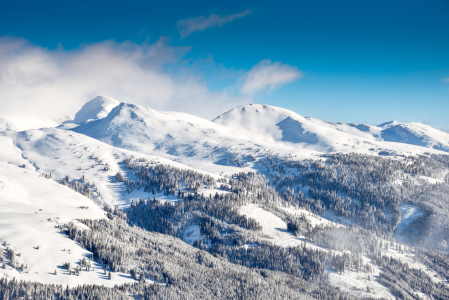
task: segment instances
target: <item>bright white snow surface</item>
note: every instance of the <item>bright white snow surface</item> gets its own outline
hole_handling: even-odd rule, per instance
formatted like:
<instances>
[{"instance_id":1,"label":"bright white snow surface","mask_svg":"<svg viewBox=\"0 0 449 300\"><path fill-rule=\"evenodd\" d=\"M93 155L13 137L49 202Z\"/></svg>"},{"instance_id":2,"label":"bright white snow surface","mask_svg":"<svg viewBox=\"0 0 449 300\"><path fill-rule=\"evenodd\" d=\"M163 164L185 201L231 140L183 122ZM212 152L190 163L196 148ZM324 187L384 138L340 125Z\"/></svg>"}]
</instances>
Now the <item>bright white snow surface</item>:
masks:
<instances>
[{"instance_id":1,"label":"bright white snow surface","mask_svg":"<svg viewBox=\"0 0 449 300\"><path fill-rule=\"evenodd\" d=\"M7 269L0 269L0 276L13 277L19 279L74 286L81 284L94 284L110 286L120 283L132 281L128 274L114 273L114 280L109 280L103 274L101 266L93 264L95 271L89 272L82 271L80 276L70 275L62 267L63 263L70 262L73 267L83 258L90 256L89 252L61 233L57 225L65 223L77 218L88 218L95 219L104 218L104 212L89 199L53 181L40 176L31 170L1 161L0 166L0 240L2 244L6 242L8 246L2 246L2 250L10 246L15 252L17 261L29 266L22 273L7 264ZM59 275L53 275L56 269Z\"/></svg>"},{"instance_id":2,"label":"bright white snow surface","mask_svg":"<svg viewBox=\"0 0 449 300\"><path fill-rule=\"evenodd\" d=\"M84 181L95 185L100 193L99 204L118 205L122 207L129 205L132 199L144 199L156 197L161 200L177 201L177 196L166 196L162 193L154 195L137 189L128 194L124 183L115 180L115 175L120 171L125 178L137 180L123 163L124 160L133 156L137 158L143 158L154 164L165 164L182 169L192 169L189 167L167 159L114 147L89 137L70 131L53 128L46 129L32 130L18 133L15 137L15 143L22 151L23 156L32 168L36 168L39 173L52 174L53 179L61 180L68 176L70 181L79 180L84 175ZM204 194L219 192L224 192L217 190L205 190ZM219 174L207 173L215 178L219 178Z\"/></svg>"},{"instance_id":3,"label":"bright white snow surface","mask_svg":"<svg viewBox=\"0 0 449 300\"><path fill-rule=\"evenodd\" d=\"M110 111L120 103L116 100L105 96L98 96L90 101L84 104L82 108L76 113L75 118L71 122L79 124L84 123L90 121L101 119L107 116Z\"/></svg>"},{"instance_id":4,"label":"bright white snow surface","mask_svg":"<svg viewBox=\"0 0 449 300\"><path fill-rule=\"evenodd\" d=\"M405 124L393 121L376 126L360 124L333 123L309 117L305 118L291 111L282 108L257 104L250 104L237 107L217 117L212 122L241 131L245 131L247 135L256 138L273 141L281 141L295 143L320 144L326 148L341 151L347 151L347 147L356 148L359 143L376 142L373 144L391 149L392 143L378 143L383 141L388 142L403 143L445 151L449 151L449 134L438 130L424 124L414 122Z\"/></svg>"},{"instance_id":5,"label":"bright white snow surface","mask_svg":"<svg viewBox=\"0 0 449 300\"><path fill-rule=\"evenodd\" d=\"M42 118L38 116L29 115L25 116L16 115L14 116L0 116L0 132L11 131L20 131L24 130L41 128L46 127L55 127L59 124L54 120L46 118Z\"/></svg>"},{"instance_id":6,"label":"bright white snow surface","mask_svg":"<svg viewBox=\"0 0 449 300\"><path fill-rule=\"evenodd\" d=\"M90 254L58 231L57 225L78 218L104 218L104 213L96 204L127 206L132 199L155 197L164 201L177 201L176 197L150 194L136 189L127 194L124 183L115 181L115 173L120 172L127 178L135 179L122 163L129 157L143 158L151 164L163 163L180 168L191 168L212 175L217 181L222 173L227 174L258 169L257 161L267 155L291 156L297 159L316 158L325 153L360 153L376 155L394 154L439 153L449 150L449 135L419 123L404 124L393 122L376 126L326 122L312 118L305 118L285 109L264 105L246 105L238 107L220 116L211 122L188 114L172 112L160 112L144 107L118 102L109 98L100 96L84 105L71 122L66 122L58 128L45 128L16 132L20 130L40 127L38 121L28 120L19 126L5 119L0 122L0 239L21 255L17 259L30 267L21 273L14 269L0 270L0 275L36 281L74 285L86 283L111 285L132 280L127 274L116 274L112 281L106 280L98 265L95 272L82 272L82 276L69 275L58 266L70 261L71 265ZM295 246L303 242L305 237L296 237L287 232L287 225L281 218L255 205L242 207L241 212L258 221L263 226L263 232L273 243L284 246ZM356 295L391 298L391 292L373 280L369 281L366 273L346 272L342 276L330 270L330 282ZM67 177L72 181L84 177L84 181L95 186L100 194L93 201L54 181ZM291 215L305 215L313 225L341 226L305 211L292 208L284 208ZM401 206L402 219L400 226L407 226L422 213L414 207ZM185 240L190 243L201 237L198 226L191 226L184 233ZM409 261L416 268L425 268L406 255L390 249L387 254ZM307 247L326 250L312 243L307 243ZM38 174L51 174L52 178L46 179ZM373 265L375 277L381 271ZM205 194L224 191L204 190ZM366 285L374 292L367 295ZM365 263L373 263L367 257ZM53 275L55 268L59 275Z\"/></svg>"},{"instance_id":7,"label":"bright white snow surface","mask_svg":"<svg viewBox=\"0 0 449 300\"><path fill-rule=\"evenodd\" d=\"M404 229L408 228L408 227L413 221L419 217L423 216L423 212L419 207L408 204L401 204L399 207L401 214L401 219L399 224L397 228L393 234L393 237L397 240L403 243L407 243L406 236L402 233Z\"/></svg>"},{"instance_id":8,"label":"bright white snow surface","mask_svg":"<svg viewBox=\"0 0 449 300\"><path fill-rule=\"evenodd\" d=\"M228 174L237 171L230 165L237 165L231 162L234 156L238 156L242 167L252 168L253 160L244 158L250 156L257 157L267 154L285 156L291 155L300 158L315 158L322 154L339 152L348 153L355 152L375 155L396 154L412 154L428 152L442 153L427 146L442 150L446 148L420 142L417 146L410 143L386 142L381 137L382 128L376 126L333 123L310 118L305 118L293 112L281 108L265 105L248 105L240 106L218 117L211 122L204 119L183 113L169 112L161 112L145 107L125 103L121 103L110 111L106 117L85 123L70 129L114 146L153 155L157 155L189 165L198 169L213 171L228 169ZM449 146L449 134L434 130L423 134L438 135Z\"/></svg>"}]
</instances>

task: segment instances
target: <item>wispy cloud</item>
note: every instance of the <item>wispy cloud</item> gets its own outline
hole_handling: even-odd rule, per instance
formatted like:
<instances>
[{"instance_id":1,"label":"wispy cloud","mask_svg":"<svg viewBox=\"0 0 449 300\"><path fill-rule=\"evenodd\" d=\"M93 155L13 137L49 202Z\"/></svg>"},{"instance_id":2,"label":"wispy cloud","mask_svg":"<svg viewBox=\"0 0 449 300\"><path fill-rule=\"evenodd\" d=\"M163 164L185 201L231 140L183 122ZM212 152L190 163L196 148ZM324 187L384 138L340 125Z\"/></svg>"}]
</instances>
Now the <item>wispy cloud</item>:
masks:
<instances>
[{"instance_id":1,"label":"wispy cloud","mask_svg":"<svg viewBox=\"0 0 449 300\"><path fill-rule=\"evenodd\" d=\"M183 38L188 36L194 32L199 31L203 31L211 27L221 27L226 24L236 19L241 18L247 15L252 13L252 11L248 9L240 13L235 14L231 15L221 16L215 14L211 14L209 17L204 16L200 16L195 18L184 19L177 21L177 26L181 36Z\"/></svg>"},{"instance_id":2,"label":"wispy cloud","mask_svg":"<svg viewBox=\"0 0 449 300\"><path fill-rule=\"evenodd\" d=\"M119 43L107 41L86 45L74 50L67 51L63 49L51 50L37 46L24 39L0 37L0 115L12 118L16 116L33 116L55 118L68 113L73 114L87 101L100 94L125 102L148 106L160 110L171 110L182 111L211 119L223 111L245 101L243 96L230 95L226 90L212 92L205 83L188 66L183 69L184 55L191 49L187 47L173 47L168 44L167 39L163 38L152 44L137 44L129 42Z\"/></svg>"},{"instance_id":3,"label":"wispy cloud","mask_svg":"<svg viewBox=\"0 0 449 300\"><path fill-rule=\"evenodd\" d=\"M249 94L263 90L271 91L277 87L291 82L303 77L303 73L295 67L279 62L273 62L268 59L264 59L250 69L244 77L244 83L241 89L242 92Z\"/></svg>"},{"instance_id":4,"label":"wispy cloud","mask_svg":"<svg viewBox=\"0 0 449 300\"><path fill-rule=\"evenodd\" d=\"M449 82L449 77L442 79L443 82Z\"/></svg>"}]
</instances>

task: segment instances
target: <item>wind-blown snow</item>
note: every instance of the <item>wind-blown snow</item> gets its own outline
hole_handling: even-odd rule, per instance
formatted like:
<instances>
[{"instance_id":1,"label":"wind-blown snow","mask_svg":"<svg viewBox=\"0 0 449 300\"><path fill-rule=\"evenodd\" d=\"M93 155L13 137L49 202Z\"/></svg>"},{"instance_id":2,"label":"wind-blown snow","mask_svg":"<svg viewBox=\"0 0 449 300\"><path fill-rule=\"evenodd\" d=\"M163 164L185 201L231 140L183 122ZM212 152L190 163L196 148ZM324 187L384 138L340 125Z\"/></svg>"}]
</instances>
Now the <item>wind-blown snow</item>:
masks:
<instances>
[{"instance_id":1,"label":"wind-blown snow","mask_svg":"<svg viewBox=\"0 0 449 300\"><path fill-rule=\"evenodd\" d=\"M449 135L423 124L390 122L376 126L361 124L334 123L302 116L288 110L266 105L246 105L238 107L210 121L183 113L163 112L99 96L83 106L74 119L57 128L36 129L17 132L21 128L29 129L31 123L19 128L9 121L0 121L0 226L0 239L22 254L19 259L30 266L27 272L20 273L16 270L0 270L0 275L38 281L73 285L87 283L110 285L131 280L128 275L116 276L117 280L109 281L99 272L83 272L81 277L70 276L58 267L65 262L73 263L89 253L61 234L54 226L77 218L104 218L104 213L96 204L127 206L132 199L155 197L163 201L177 201L176 196L153 195L137 189L128 193L124 184L115 180L115 173L120 172L127 178L135 179L133 174L125 168L123 161L132 156L184 169L192 168L200 172L207 172L218 180L220 171L226 174L263 168L256 162L268 155L290 156L296 159L316 158L325 153L361 153L375 155L391 154L442 153L449 151ZM286 222L274 214L258 206L252 204L240 208L242 213L258 221L271 242L281 246L298 246L304 242L304 236L296 237L288 232ZM375 281L368 281L367 274L351 272L340 274L330 271L330 279L333 284L359 296L379 296L391 298L391 293ZM100 193L93 201L54 181L67 177L71 180L80 180L84 175L84 181L95 185ZM402 218L394 237L401 239L400 232L423 213L415 206L400 205ZM291 215L304 215L314 225L341 226L303 210L290 207L283 210ZM184 231L184 240L191 244L202 237L198 226L194 225ZM386 254L413 262L412 254L405 254L389 249ZM52 179L39 178L39 174L52 174ZM326 250L312 243L307 243L307 247ZM378 295L366 294L366 285ZM205 195L223 191L215 190L204 191ZM375 277L381 270L373 265ZM55 267L60 275L53 275ZM71 248L70 255L64 249ZM415 262L414 267L423 267ZM365 263L372 263L367 257ZM39 244L42 248L34 249Z\"/></svg>"},{"instance_id":2,"label":"wind-blown snow","mask_svg":"<svg viewBox=\"0 0 449 300\"><path fill-rule=\"evenodd\" d=\"M364 264L369 263L372 267L374 271L371 275L364 272L359 272L351 271L340 274L328 268L330 283L348 292L360 297L379 297L385 299L395 299L388 289L373 279L379 275L380 270L377 266L373 264L369 258L363 256ZM272 213L254 204L250 204L245 206L241 207L240 212L248 217L255 219L262 227L262 232L271 238L270 241L277 245L285 247L294 246L298 246L302 244L305 236L297 237L288 232L286 222ZM285 211L298 215L305 214L307 219L312 221L313 226L320 224L325 224L331 226L342 226L328 221L324 221L318 216L306 211L289 208ZM317 249L321 251L328 251L328 250L307 241L306 247ZM367 286L371 289L372 293L367 293ZM374 278L369 281L368 276L369 275ZM338 251L333 251L337 253Z\"/></svg>"},{"instance_id":3,"label":"wind-blown snow","mask_svg":"<svg viewBox=\"0 0 449 300\"><path fill-rule=\"evenodd\" d=\"M84 123L89 121L101 119L107 116L112 109L121 103L109 97L103 96L97 96L97 97L86 103L83 106L76 114L74 120L71 122L79 124Z\"/></svg>"},{"instance_id":4,"label":"wind-blown snow","mask_svg":"<svg viewBox=\"0 0 449 300\"><path fill-rule=\"evenodd\" d=\"M414 145L449 152L449 134L420 123L411 123L405 124L394 121L376 126L361 124L332 123L309 117L305 118L291 111L281 108L267 105L251 104L237 107L225 113L213 120L213 122L237 130L243 131L252 138L267 139L274 141L282 141L294 143L321 144L325 149L343 151L349 146L358 150L360 142L392 149L392 144L381 142L391 142Z\"/></svg>"},{"instance_id":5,"label":"wind-blown snow","mask_svg":"<svg viewBox=\"0 0 449 300\"><path fill-rule=\"evenodd\" d=\"M407 123L406 124L393 121L394 122L385 123L378 126L383 129L380 134L382 139L386 141L416 145L435 149L443 151L449 152L449 134L431 127L427 125L415 122Z\"/></svg>"}]
</instances>

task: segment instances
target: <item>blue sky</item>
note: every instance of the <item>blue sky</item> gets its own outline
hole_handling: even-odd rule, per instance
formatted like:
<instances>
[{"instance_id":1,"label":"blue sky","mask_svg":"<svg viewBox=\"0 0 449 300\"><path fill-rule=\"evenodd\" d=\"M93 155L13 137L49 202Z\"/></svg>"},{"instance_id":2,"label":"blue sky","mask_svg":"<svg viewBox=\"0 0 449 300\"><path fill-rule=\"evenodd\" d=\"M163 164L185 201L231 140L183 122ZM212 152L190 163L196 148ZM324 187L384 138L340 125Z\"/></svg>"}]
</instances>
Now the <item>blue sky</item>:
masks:
<instances>
[{"instance_id":1,"label":"blue sky","mask_svg":"<svg viewBox=\"0 0 449 300\"><path fill-rule=\"evenodd\" d=\"M0 1L0 33L4 59L12 71L2 77L5 82L0 87L10 98L22 96L24 87L34 86L30 93L48 93L44 97L36 96L36 104L45 99L55 98L59 106L74 107L94 94L107 94L121 101L134 102L160 109L179 109L211 119L218 113L237 105L250 102L261 103L284 107L304 116L310 116L331 121L377 124L393 119L404 122L425 122L432 126L449 130L449 10L449 1L436 1L237 1L216 2L204 1L38 1ZM107 76L122 69L130 72L125 79L117 76L95 82L101 74L95 75L86 84L81 80L83 71L90 74L96 73L90 60L98 62L94 55L111 59L96 67L105 68ZM58 76L79 84L59 83L54 89L62 89L59 93L48 92ZM64 103L61 99L64 89L74 95ZM37 64L31 70L20 65L21 60ZM158 82L158 93L147 81ZM22 75L5 80L10 73ZM118 90L116 82L124 82L123 87ZM141 80L132 77L142 72ZM129 76L134 82L125 82ZM103 51L109 55L97 54ZM46 62L53 67L46 68Z\"/></svg>"}]
</instances>

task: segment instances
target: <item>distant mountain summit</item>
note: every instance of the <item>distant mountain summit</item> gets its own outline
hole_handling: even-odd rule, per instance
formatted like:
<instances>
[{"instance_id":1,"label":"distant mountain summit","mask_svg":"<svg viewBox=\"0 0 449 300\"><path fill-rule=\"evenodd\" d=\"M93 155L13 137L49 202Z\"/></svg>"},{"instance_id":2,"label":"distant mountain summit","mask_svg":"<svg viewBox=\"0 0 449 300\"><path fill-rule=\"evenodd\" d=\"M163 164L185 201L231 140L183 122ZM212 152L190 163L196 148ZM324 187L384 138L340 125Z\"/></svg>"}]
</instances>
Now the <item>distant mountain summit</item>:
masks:
<instances>
[{"instance_id":1,"label":"distant mountain summit","mask_svg":"<svg viewBox=\"0 0 449 300\"><path fill-rule=\"evenodd\" d=\"M261 137L265 139L295 143L314 143L329 144L341 142L347 144L363 142L360 138L366 141L379 142L391 142L414 145L449 152L449 134L436 129L424 124L414 122L408 123L402 123L395 121L386 122L377 126L362 124L334 123L309 117L303 117L289 110L273 106L256 104L250 104L237 107L215 118L212 122L242 132L254 138Z\"/></svg>"},{"instance_id":2,"label":"distant mountain summit","mask_svg":"<svg viewBox=\"0 0 449 300\"><path fill-rule=\"evenodd\" d=\"M449 152L449 134L424 124L416 122L406 123L401 123L394 121L386 123L384 123L378 126L381 128L380 137L385 141L410 144L434 149Z\"/></svg>"}]
</instances>

